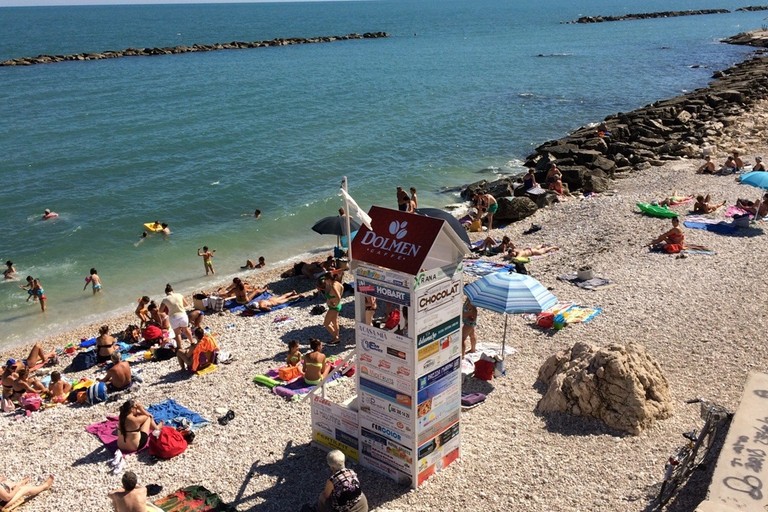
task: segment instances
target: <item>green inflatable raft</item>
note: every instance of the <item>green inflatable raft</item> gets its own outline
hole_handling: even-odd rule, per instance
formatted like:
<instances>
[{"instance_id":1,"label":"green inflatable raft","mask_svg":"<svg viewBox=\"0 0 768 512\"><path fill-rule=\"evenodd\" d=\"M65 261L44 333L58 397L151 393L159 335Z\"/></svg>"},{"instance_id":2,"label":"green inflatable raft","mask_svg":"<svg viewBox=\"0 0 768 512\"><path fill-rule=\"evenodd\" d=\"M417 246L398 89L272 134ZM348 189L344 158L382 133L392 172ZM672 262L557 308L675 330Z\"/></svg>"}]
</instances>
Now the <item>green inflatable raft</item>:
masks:
<instances>
[{"instance_id":1,"label":"green inflatable raft","mask_svg":"<svg viewBox=\"0 0 768 512\"><path fill-rule=\"evenodd\" d=\"M668 208L663 206L655 205L648 203L637 203L637 207L645 214L651 216L663 218L673 218L678 217L678 213L668 209Z\"/></svg>"}]
</instances>

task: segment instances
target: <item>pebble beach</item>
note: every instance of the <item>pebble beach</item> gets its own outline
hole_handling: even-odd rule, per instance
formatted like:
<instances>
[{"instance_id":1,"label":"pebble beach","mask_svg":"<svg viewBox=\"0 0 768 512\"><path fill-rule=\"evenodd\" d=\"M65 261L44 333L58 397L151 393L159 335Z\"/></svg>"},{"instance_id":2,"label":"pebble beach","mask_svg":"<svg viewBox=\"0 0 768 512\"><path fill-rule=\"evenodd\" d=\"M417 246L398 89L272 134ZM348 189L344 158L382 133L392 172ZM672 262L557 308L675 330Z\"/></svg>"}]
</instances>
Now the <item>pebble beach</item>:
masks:
<instances>
[{"instance_id":1,"label":"pebble beach","mask_svg":"<svg viewBox=\"0 0 768 512\"><path fill-rule=\"evenodd\" d=\"M602 308L602 313L589 323L545 333L521 317L510 318L507 339L506 375L489 383L468 379L463 389L488 393L486 403L461 414L461 458L415 491L355 465L372 509L384 512L445 510L640 511L647 507L658 489L667 457L681 444L681 433L701 424L697 407L685 405L685 399L701 396L735 410L748 372L768 368L768 355L763 347L766 329L765 221L733 237L686 228L686 242L709 247L716 254L685 257L649 252L645 244L669 228L669 220L642 216L634 205L676 195L712 194L713 203L759 198L762 191L737 183L733 176L697 175L701 159L679 159L639 172L625 173L613 182L613 190L587 198L574 198L541 210L525 221L492 230L497 239L507 234L519 248L553 243L561 250L531 261L529 272L560 299ZM289 340L298 339L306 351L310 336L327 340L321 317L309 314L317 298L256 318L223 313L206 316L204 324L214 331L222 348L237 359L207 375L190 377L178 371L177 361L135 363L145 382L134 396L145 406L170 397L212 421L200 430L187 451L170 461L155 461L146 453L129 456L127 468L138 475L140 484L162 484L161 497L186 485L203 484L240 510L292 511L315 499L328 476L323 452L311 446L309 401L288 402L251 382L253 377L283 363ZM596 345L640 343L661 367L674 397L674 415L634 437L613 431L593 420L563 415L540 416L534 411L542 392L535 386L538 369L548 356L579 341ZM106 463L113 457L84 427L117 412L121 401L91 406L58 406L27 416L0 414L0 467L7 478L56 476L54 487L23 506L26 511L109 510L108 492L121 485ZM717 164L736 148L747 162L767 153L768 103L760 103L728 129L731 136L713 148ZM251 282L278 292L309 292L314 284L303 277L280 279L281 268L247 273ZM707 472L697 472L668 510L691 510L706 496ZM616 286L591 292L556 279L585 265ZM477 332L479 343L499 347L505 319L498 314L480 309ZM327 355L347 355L354 347L352 296L343 300L341 346L325 348ZM40 341L47 350L97 335L98 324ZM354 393L353 378L327 389L327 395L337 401ZM103 321L116 331L135 321L131 315ZM218 409L232 409L236 416L227 426L217 424ZM2 353L2 359L24 357L29 347L17 347ZM534 234L522 234L533 222L543 227ZM100 376L91 370L67 377ZM675 207L683 215L691 204ZM723 217L723 208L710 216Z\"/></svg>"}]
</instances>

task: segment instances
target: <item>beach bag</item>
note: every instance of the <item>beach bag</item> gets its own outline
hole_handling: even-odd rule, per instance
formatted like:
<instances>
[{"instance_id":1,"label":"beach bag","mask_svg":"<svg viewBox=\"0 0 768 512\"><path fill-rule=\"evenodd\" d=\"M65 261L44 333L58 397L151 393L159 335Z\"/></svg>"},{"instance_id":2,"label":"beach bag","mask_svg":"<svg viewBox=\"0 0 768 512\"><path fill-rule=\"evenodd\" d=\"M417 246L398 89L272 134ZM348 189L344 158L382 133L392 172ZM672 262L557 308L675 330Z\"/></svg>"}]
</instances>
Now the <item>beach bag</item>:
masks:
<instances>
[{"instance_id":1,"label":"beach bag","mask_svg":"<svg viewBox=\"0 0 768 512\"><path fill-rule=\"evenodd\" d=\"M461 406L466 408L473 407L478 405L486 400L486 394L477 392L475 393L462 394L461 399Z\"/></svg>"},{"instance_id":2,"label":"beach bag","mask_svg":"<svg viewBox=\"0 0 768 512\"><path fill-rule=\"evenodd\" d=\"M664 247L664 251L669 254L675 254L679 253L683 250L683 246L680 244L666 244Z\"/></svg>"},{"instance_id":3,"label":"beach bag","mask_svg":"<svg viewBox=\"0 0 768 512\"><path fill-rule=\"evenodd\" d=\"M157 361L163 361L171 359L176 357L176 350L171 348L160 347L154 351L154 356Z\"/></svg>"},{"instance_id":4,"label":"beach bag","mask_svg":"<svg viewBox=\"0 0 768 512\"><path fill-rule=\"evenodd\" d=\"M549 329L553 327L554 323L554 314L551 312L543 312L537 315L536 325L544 329Z\"/></svg>"},{"instance_id":5,"label":"beach bag","mask_svg":"<svg viewBox=\"0 0 768 512\"><path fill-rule=\"evenodd\" d=\"M208 310L215 312L222 312L224 309L224 302L225 302L224 298L220 297L210 296L212 297L208 297L207 302Z\"/></svg>"},{"instance_id":6,"label":"beach bag","mask_svg":"<svg viewBox=\"0 0 768 512\"><path fill-rule=\"evenodd\" d=\"M92 405L106 401L108 396L106 384L102 382L96 382L90 386L87 390L87 402Z\"/></svg>"},{"instance_id":7,"label":"beach bag","mask_svg":"<svg viewBox=\"0 0 768 512\"><path fill-rule=\"evenodd\" d=\"M158 436L151 434L149 442L149 451L151 455L163 459L170 459L182 453L186 450L188 444L183 434L172 427L167 426L163 426Z\"/></svg>"},{"instance_id":8,"label":"beach bag","mask_svg":"<svg viewBox=\"0 0 768 512\"><path fill-rule=\"evenodd\" d=\"M95 366L98 362L98 358L97 353L94 349L90 351L82 352L76 355L73 359L71 365L71 370L74 372L86 370Z\"/></svg>"},{"instance_id":9,"label":"beach bag","mask_svg":"<svg viewBox=\"0 0 768 512\"><path fill-rule=\"evenodd\" d=\"M481 221L482 220L478 219L471 222L469 227L469 231L472 232L478 232L482 231L482 226Z\"/></svg>"},{"instance_id":10,"label":"beach bag","mask_svg":"<svg viewBox=\"0 0 768 512\"><path fill-rule=\"evenodd\" d=\"M301 373L298 367L286 366L287 367L282 367L278 369L278 376L280 380L286 381L290 381L301 375Z\"/></svg>"},{"instance_id":11,"label":"beach bag","mask_svg":"<svg viewBox=\"0 0 768 512\"><path fill-rule=\"evenodd\" d=\"M42 404L42 400L39 394L35 393L28 393L23 394L20 400L21 405L25 410L32 411L37 411L41 408Z\"/></svg>"},{"instance_id":12,"label":"beach bag","mask_svg":"<svg viewBox=\"0 0 768 512\"><path fill-rule=\"evenodd\" d=\"M492 380L494 372L495 366L494 362L483 359L479 359L479 360L475 362L474 369L474 377L481 380L488 381Z\"/></svg>"},{"instance_id":13,"label":"beach bag","mask_svg":"<svg viewBox=\"0 0 768 512\"><path fill-rule=\"evenodd\" d=\"M319 304L314 306L313 307L309 312L313 315L318 315L322 314L326 311L325 306Z\"/></svg>"},{"instance_id":14,"label":"beach bag","mask_svg":"<svg viewBox=\"0 0 768 512\"><path fill-rule=\"evenodd\" d=\"M148 325L141 334L146 342L153 342L157 340L161 340L163 337L163 331L158 326L154 325Z\"/></svg>"},{"instance_id":15,"label":"beach bag","mask_svg":"<svg viewBox=\"0 0 768 512\"><path fill-rule=\"evenodd\" d=\"M208 296L202 293L198 293L193 295L193 305L194 309L199 310L205 310Z\"/></svg>"}]
</instances>

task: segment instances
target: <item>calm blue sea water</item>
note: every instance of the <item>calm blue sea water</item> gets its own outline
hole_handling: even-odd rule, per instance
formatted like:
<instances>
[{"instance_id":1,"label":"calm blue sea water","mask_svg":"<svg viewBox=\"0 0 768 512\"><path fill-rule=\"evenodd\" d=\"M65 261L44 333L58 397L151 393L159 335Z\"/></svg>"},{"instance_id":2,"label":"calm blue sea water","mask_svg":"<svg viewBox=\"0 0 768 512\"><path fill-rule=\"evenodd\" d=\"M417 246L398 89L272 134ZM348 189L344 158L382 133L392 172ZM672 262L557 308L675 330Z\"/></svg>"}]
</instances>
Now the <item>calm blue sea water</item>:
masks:
<instances>
[{"instance_id":1,"label":"calm blue sea water","mask_svg":"<svg viewBox=\"0 0 768 512\"><path fill-rule=\"evenodd\" d=\"M585 25L560 24L577 16L666 10L672 8L664 1L502 0L397 0L367 2L0 8L0 58L143 47L387 31L392 38L324 44L0 69L0 260L13 259L21 275L40 276L50 302L45 316L14 283L0 283L0 346L25 341L132 307L139 295L160 296L166 281L187 292L211 283L194 251L205 244L217 249L215 264L222 277L237 271L247 258L263 255L272 263L334 244L335 238L318 236L309 229L314 220L334 214L341 203L336 193L342 176L349 176L351 193L361 205L394 205L394 186L417 186L421 205L440 206L457 200L442 188L519 169L520 161L538 144L617 111L624 111L707 84L712 72L741 60L750 50L716 43L719 38L762 26L763 12ZM156 236L135 247L144 223L158 219L169 223L173 233L168 241ZM680 1L673 9L737 8L743 1ZM101 297L82 290L83 279L94 265L105 283ZM44 207L61 213L56 221L39 221ZM246 215L257 207L265 213L258 222Z\"/></svg>"}]
</instances>

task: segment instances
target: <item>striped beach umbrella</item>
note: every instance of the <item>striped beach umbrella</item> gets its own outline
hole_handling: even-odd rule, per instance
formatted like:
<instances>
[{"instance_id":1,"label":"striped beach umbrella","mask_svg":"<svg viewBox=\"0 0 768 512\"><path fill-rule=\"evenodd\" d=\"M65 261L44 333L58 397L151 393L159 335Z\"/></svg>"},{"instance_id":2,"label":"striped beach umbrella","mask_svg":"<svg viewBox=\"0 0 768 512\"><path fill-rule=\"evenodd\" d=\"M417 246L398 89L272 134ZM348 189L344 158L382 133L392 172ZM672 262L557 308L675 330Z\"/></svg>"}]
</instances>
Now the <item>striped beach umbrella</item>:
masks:
<instances>
[{"instance_id":1,"label":"striped beach umbrella","mask_svg":"<svg viewBox=\"0 0 768 512\"><path fill-rule=\"evenodd\" d=\"M557 302L557 298L535 279L527 275L504 271L487 275L482 278L464 286L464 293L475 306L505 314L505 319L502 352L503 358L505 348L508 314L539 313L554 306Z\"/></svg>"}]
</instances>

